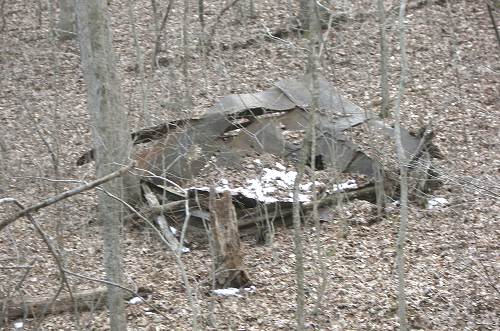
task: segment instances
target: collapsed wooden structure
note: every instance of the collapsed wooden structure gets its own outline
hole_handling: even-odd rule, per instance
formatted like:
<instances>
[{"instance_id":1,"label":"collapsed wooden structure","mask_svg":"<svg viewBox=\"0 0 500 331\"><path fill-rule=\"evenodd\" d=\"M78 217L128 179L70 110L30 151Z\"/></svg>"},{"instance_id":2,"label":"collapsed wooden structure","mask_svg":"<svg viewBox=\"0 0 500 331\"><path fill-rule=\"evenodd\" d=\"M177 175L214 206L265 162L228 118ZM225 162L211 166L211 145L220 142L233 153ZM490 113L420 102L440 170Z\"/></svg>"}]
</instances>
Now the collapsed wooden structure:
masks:
<instances>
[{"instance_id":1,"label":"collapsed wooden structure","mask_svg":"<svg viewBox=\"0 0 500 331\"><path fill-rule=\"evenodd\" d=\"M211 183L202 187L193 185L193 179L203 175L203 170L211 165L220 169L228 168L246 170L242 165L245 159L270 154L289 168L297 163L300 151L303 146L301 138L309 126L313 91L311 77L307 75L299 78L279 80L273 87L261 92L226 96L200 117L169 122L132 133L135 143L153 142L153 146L147 148L138 155L139 167L143 169L143 179L159 197L161 205L167 206L162 211L172 211L171 215L184 220L187 211L174 202L189 199L189 218L195 221L190 224L200 224L200 220L210 218L207 199L209 186L214 185L218 193L229 189L233 197L239 225L243 227L261 222L264 217L285 217L291 212L291 199L247 190L243 186L252 184L239 182L242 187L237 188L214 182L222 178L213 178ZM377 192L383 191L390 196L397 196L399 175L395 161L394 129L381 121L374 114L355 105L323 79L318 78L318 101L315 118L315 156L316 169L329 169L333 175L342 173L365 178L362 182L345 188L330 188L318 183L323 187L320 204L327 204L336 200L338 193L348 194L349 197L375 201ZM432 157L439 157L438 149L432 144L432 131L423 129L419 134L411 134L402 128L401 137L412 180L413 197L431 190L440 182L432 167ZM81 165L91 159L91 152L78 159ZM276 175L274 180L281 180L286 175ZM383 190L374 188L382 182ZM266 208L266 216L261 211L264 204ZM263 167L263 171L277 171ZM307 198L303 204L307 210Z\"/></svg>"},{"instance_id":2,"label":"collapsed wooden structure","mask_svg":"<svg viewBox=\"0 0 500 331\"><path fill-rule=\"evenodd\" d=\"M153 144L137 154L146 204L141 213L153 218L172 250L182 252L186 229L204 229L214 241L216 269L216 281L218 287L242 286L251 282L241 266L238 229L254 226L267 228L277 220L284 221L292 214L292 189L301 150L310 147L312 140L304 142L304 137L314 125L314 155L310 155L308 164L315 163L315 169L308 168L308 173L322 171L324 181L305 182L300 185L299 201L303 212L311 208L311 197L314 191L320 206L334 204L340 199L362 199L383 204L386 195L397 198L399 178L394 141L394 129L381 121L373 114L360 108L341 95L339 91L322 78L318 81L316 110L311 107L313 95L311 76L281 80L271 88L261 92L226 96L200 117L173 121L132 133L135 144L150 142ZM432 158L439 156L437 148L432 145L432 131L424 130L414 136L402 128L401 137L412 183L411 188L414 197L433 189L440 182L432 167ZM79 165L92 159L92 151L78 159ZM180 236L175 237L176 230L172 225L183 229ZM266 158L273 160L263 164L260 158Z\"/></svg>"}]
</instances>

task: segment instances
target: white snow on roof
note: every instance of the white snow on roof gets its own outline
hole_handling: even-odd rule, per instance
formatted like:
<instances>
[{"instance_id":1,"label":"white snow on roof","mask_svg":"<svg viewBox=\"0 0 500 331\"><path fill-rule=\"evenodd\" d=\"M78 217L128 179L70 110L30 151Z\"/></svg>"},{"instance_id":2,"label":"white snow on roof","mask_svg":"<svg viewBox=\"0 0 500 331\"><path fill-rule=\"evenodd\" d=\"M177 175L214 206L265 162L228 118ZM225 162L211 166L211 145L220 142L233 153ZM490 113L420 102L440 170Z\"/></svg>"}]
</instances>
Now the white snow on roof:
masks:
<instances>
[{"instance_id":1,"label":"white snow on roof","mask_svg":"<svg viewBox=\"0 0 500 331\"><path fill-rule=\"evenodd\" d=\"M280 170L285 171L286 169L286 167L280 163L278 162L276 162L275 166Z\"/></svg>"},{"instance_id":2,"label":"white snow on roof","mask_svg":"<svg viewBox=\"0 0 500 331\"><path fill-rule=\"evenodd\" d=\"M347 189L354 189L358 188L356 181L353 179L351 179L343 183L336 185L334 185L334 192L341 192L346 190Z\"/></svg>"},{"instance_id":3,"label":"white snow on roof","mask_svg":"<svg viewBox=\"0 0 500 331\"><path fill-rule=\"evenodd\" d=\"M286 167L276 161L276 168L262 168L263 175L259 178L252 178L246 179L246 185L233 188L229 187L229 181L224 178L220 180L222 185L215 188L216 193L221 193L228 190L232 195L240 194L246 197L265 203L271 203L281 201L293 201L293 187L295 179L297 175L297 171L286 171ZM312 183L300 184L299 201L303 203L311 202L311 196ZM333 192L343 191L347 189L354 189L358 187L356 181L352 179L344 183L333 186ZM188 189L195 189L209 191L209 187L192 187ZM275 192L279 190L285 194L280 196ZM316 181L315 185L320 187L323 183ZM260 159L254 159L255 163L261 164Z\"/></svg>"}]
</instances>

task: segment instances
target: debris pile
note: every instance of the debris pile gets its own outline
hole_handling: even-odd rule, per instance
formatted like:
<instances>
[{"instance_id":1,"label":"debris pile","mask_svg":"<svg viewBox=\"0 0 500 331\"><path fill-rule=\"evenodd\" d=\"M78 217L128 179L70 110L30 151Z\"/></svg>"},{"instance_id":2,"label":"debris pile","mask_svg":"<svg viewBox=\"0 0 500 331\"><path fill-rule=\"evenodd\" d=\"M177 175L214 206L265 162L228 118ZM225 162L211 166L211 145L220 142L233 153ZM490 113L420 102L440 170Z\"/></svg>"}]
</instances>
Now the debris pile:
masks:
<instances>
[{"instance_id":1,"label":"debris pile","mask_svg":"<svg viewBox=\"0 0 500 331\"><path fill-rule=\"evenodd\" d=\"M144 180L158 196L161 205L188 199L190 219L209 219L208 202L210 187L217 193L229 191L232 196L240 226L247 226L262 221L262 206L266 207L266 217L285 217L291 213L292 196L297 164L304 148L310 152L312 141L306 138L314 123L315 134L315 155L308 157L305 175L300 185L299 200L306 209L311 200L313 189L322 204L332 204L340 193L349 197L375 201L377 192L393 196L398 194L398 170L394 145L394 129L377 119L375 115L360 108L341 95L339 91L320 77L318 82L317 105L313 124L311 120L312 88L311 77L307 75L299 78L281 80L268 90L251 94L228 95L200 117L180 120L141 130L132 134L136 143L155 142L138 156L139 168L144 170ZM432 132L424 130L414 136L402 128L402 142L413 182L413 195L431 190L440 182L432 168L431 159L440 155L432 142ZM172 213L177 217L186 217L185 208ZM79 163L85 163L93 155L89 153L80 158ZM375 184L382 186L375 190ZM309 167L313 162L316 168Z\"/></svg>"}]
</instances>

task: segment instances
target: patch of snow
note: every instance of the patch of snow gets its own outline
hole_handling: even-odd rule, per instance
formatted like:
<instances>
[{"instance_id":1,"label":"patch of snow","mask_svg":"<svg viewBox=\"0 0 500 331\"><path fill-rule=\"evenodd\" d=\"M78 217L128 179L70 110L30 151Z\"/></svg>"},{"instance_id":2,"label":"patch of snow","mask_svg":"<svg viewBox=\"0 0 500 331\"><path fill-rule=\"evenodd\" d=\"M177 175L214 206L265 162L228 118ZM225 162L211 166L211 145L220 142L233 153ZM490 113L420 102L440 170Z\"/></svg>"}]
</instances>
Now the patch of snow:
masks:
<instances>
[{"instance_id":1,"label":"patch of snow","mask_svg":"<svg viewBox=\"0 0 500 331\"><path fill-rule=\"evenodd\" d=\"M311 182L306 184L301 184L300 187L301 190L307 191L311 191L313 182ZM322 183L317 181L315 183L316 187L320 186L321 184L322 186Z\"/></svg>"},{"instance_id":2,"label":"patch of snow","mask_svg":"<svg viewBox=\"0 0 500 331\"><path fill-rule=\"evenodd\" d=\"M249 293L254 293L256 292L256 288L253 284L252 286L244 288L243 290Z\"/></svg>"},{"instance_id":3,"label":"patch of snow","mask_svg":"<svg viewBox=\"0 0 500 331\"><path fill-rule=\"evenodd\" d=\"M262 165L262 163L260 159L256 159L255 158L254 163L261 165Z\"/></svg>"},{"instance_id":4,"label":"patch of snow","mask_svg":"<svg viewBox=\"0 0 500 331\"><path fill-rule=\"evenodd\" d=\"M280 163L276 161L276 168L262 168L263 174L260 178L250 178L246 180L246 186L242 187L230 188L228 180L224 179L220 180L224 187L215 187L216 193L221 193L228 190L233 195L241 194L246 197L265 203L272 203L280 201L292 201L293 195L292 191L294 182L297 175L297 171L286 171L286 167ZM310 199L309 195L312 187L312 183L300 185L299 201L305 203L309 203ZM335 190L343 190L349 188L357 188L355 180L351 180L345 183L341 184ZM289 192L289 198L280 198L272 195L279 190ZM208 187L191 187L187 189L193 189L209 191ZM314 183L318 186L325 185L317 181ZM262 162L256 158L253 162L257 163Z\"/></svg>"},{"instance_id":5,"label":"patch of snow","mask_svg":"<svg viewBox=\"0 0 500 331\"><path fill-rule=\"evenodd\" d=\"M15 323L14 321L14 325L13 323L15 329L20 329L24 327L24 325L23 321L16 321Z\"/></svg>"},{"instance_id":6,"label":"patch of snow","mask_svg":"<svg viewBox=\"0 0 500 331\"><path fill-rule=\"evenodd\" d=\"M264 168L263 171L264 171L264 175L262 177L262 181L266 183L271 183L271 182L280 180L285 184L288 186L292 185L294 181L297 174L295 171L291 171L287 172L284 170L280 170L268 168ZM284 168L282 165L281 166Z\"/></svg>"},{"instance_id":7,"label":"patch of snow","mask_svg":"<svg viewBox=\"0 0 500 331\"><path fill-rule=\"evenodd\" d=\"M277 181L276 179L276 185L277 183L280 187L284 188L288 188L288 185L282 180L278 179Z\"/></svg>"},{"instance_id":8,"label":"patch of snow","mask_svg":"<svg viewBox=\"0 0 500 331\"><path fill-rule=\"evenodd\" d=\"M138 304L143 302L143 298L139 297L134 297L129 300L129 304L133 304L132 305Z\"/></svg>"},{"instance_id":9,"label":"patch of snow","mask_svg":"<svg viewBox=\"0 0 500 331\"><path fill-rule=\"evenodd\" d=\"M236 288L227 288L225 289L217 289L212 291L215 295L222 296L232 296L241 297L241 295L239 295L240 290Z\"/></svg>"},{"instance_id":10,"label":"patch of snow","mask_svg":"<svg viewBox=\"0 0 500 331\"><path fill-rule=\"evenodd\" d=\"M297 175L297 172L295 171L290 171L285 173L285 178L283 178L283 179L287 185L292 186L294 183L295 179Z\"/></svg>"},{"instance_id":11,"label":"patch of snow","mask_svg":"<svg viewBox=\"0 0 500 331\"><path fill-rule=\"evenodd\" d=\"M433 209L448 205L449 203L449 201L445 198L439 197L435 197L430 199L427 201L427 209Z\"/></svg>"},{"instance_id":12,"label":"patch of snow","mask_svg":"<svg viewBox=\"0 0 500 331\"><path fill-rule=\"evenodd\" d=\"M180 249L180 252L183 253L189 253L190 251L191 250L187 247L182 246Z\"/></svg>"},{"instance_id":13,"label":"patch of snow","mask_svg":"<svg viewBox=\"0 0 500 331\"><path fill-rule=\"evenodd\" d=\"M276 191L276 187L272 186L266 186L268 187L263 187L263 192L266 193L272 193Z\"/></svg>"},{"instance_id":14,"label":"patch of snow","mask_svg":"<svg viewBox=\"0 0 500 331\"><path fill-rule=\"evenodd\" d=\"M175 236L177 233L177 229L171 226L168 228L170 228L170 232Z\"/></svg>"},{"instance_id":15,"label":"patch of snow","mask_svg":"<svg viewBox=\"0 0 500 331\"><path fill-rule=\"evenodd\" d=\"M247 182L249 186L245 188L237 188L236 191L248 197L258 200L258 201L270 203L278 201L276 198L270 197L265 194L271 191L267 190L262 185L263 183L257 179L248 179Z\"/></svg>"},{"instance_id":16,"label":"patch of snow","mask_svg":"<svg viewBox=\"0 0 500 331\"><path fill-rule=\"evenodd\" d=\"M354 179L351 179L343 183L336 185L333 186L334 193L335 192L342 192L346 190L347 189L355 189L359 187Z\"/></svg>"},{"instance_id":17,"label":"patch of snow","mask_svg":"<svg viewBox=\"0 0 500 331\"><path fill-rule=\"evenodd\" d=\"M277 161L275 165L277 169L284 171L286 170L286 167L285 166L278 162Z\"/></svg>"},{"instance_id":18,"label":"patch of snow","mask_svg":"<svg viewBox=\"0 0 500 331\"><path fill-rule=\"evenodd\" d=\"M299 193L298 197L298 201L301 202L305 203L310 202L310 196L306 194L300 193ZM293 202L293 192L291 192L290 191L289 196L291 198L287 199L287 201L292 202Z\"/></svg>"},{"instance_id":19,"label":"patch of snow","mask_svg":"<svg viewBox=\"0 0 500 331\"><path fill-rule=\"evenodd\" d=\"M305 184L300 184L299 186L301 190L309 191L311 189L312 185L312 183L309 183Z\"/></svg>"}]
</instances>

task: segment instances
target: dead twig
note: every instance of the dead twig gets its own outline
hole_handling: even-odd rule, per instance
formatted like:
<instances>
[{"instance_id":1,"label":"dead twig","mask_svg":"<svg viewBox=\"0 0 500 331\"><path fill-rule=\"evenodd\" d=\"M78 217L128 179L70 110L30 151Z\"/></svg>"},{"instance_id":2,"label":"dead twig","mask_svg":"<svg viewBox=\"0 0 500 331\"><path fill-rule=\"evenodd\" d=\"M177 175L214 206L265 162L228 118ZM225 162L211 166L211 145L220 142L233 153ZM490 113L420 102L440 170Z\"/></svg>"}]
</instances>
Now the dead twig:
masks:
<instances>
[{"instance_id":1,"label":"dead twig","mask_svg":"<svg viewBox=\"0 0 500 331\"><path fill-rule=\"evenodd\" d=\"M484 264L481 260L477 260L478 264L480 264L483 269L485 275L484 279L485 278L490 286L500 295L500 291L497 287L496 285L496 281L492 280L493 277L490 274L488 270Z\"/></svg>"},{"instance_id":2,"label":"dead twig","mask_svg":"<svg viewBox=\"0 0 500 331\"><path fill-rule=\"evenodd\" d=\"M14 203L17 206L23 210L19 213L25 212L23 216L26 216L32 224L45 243L50 253L53 257L60 273L61 279L61 285L59 289L50 302L45 307L42 312L42 319L44 314L51 309L56 301L62 289L62 288L66 287L68 291L70 301L75 305L75 300L70 286L65 274L64 269L64 265L60 255L57 250L52 244L48 237L45 233L41 228L36 220L32 216L29 210L31 208L26 208L19 202L16 199L10 198L8 202ZM75 315L77 326L79 323L78 314ZM0 203L1 202L6 199L0 199ZM37 326L42 322L40 320L37 325ZM35 329L39 329L36 326Z\"/></svg>"},{"instance_id":3,"label":"dead twig","mask_svg":"<svg viewBox=\"0 0 500 331\"><path fill-rule=\"evenodd\" d=\"M6 0L2 0L0 3L0 17L1 21L0 30L1 31L3 32L5 28L6 24L5 11L5 6Z\"/></svg>"},{"instance_id":4,"label":"dead twig","mask_svg":"<svg viewBox=\"0 0 500 331\"><path fill-rule=\"evenodd\" d=\"M500 47L500 33L499 33L495 18L494 14L494 10L491 5L491 4L487 2L486 4L488 9L489 17L490 15L491 22L493 26L498 44Z\"/></svg>"},{"instance_id":5,"label":"dead twig","mask_svg":"<svg viewBox=\"0 0 500 331\"><path fill-rule=\"evenodd\" d=\"M161 25L160 25L159 29L157 28L155 41L153 51L153 67L157 67L158 66L157 59L158 54L161 50L161 34L165 27L174 2L176 0L170 0L168 4L162 19ZM152 0L152 4L154 13L156 13L156 1ZM156 22L156 17L155 20Z\"/></svg>"}]
</instances>

